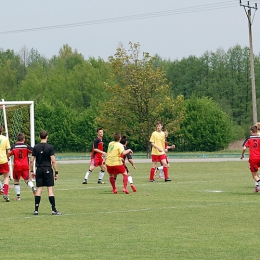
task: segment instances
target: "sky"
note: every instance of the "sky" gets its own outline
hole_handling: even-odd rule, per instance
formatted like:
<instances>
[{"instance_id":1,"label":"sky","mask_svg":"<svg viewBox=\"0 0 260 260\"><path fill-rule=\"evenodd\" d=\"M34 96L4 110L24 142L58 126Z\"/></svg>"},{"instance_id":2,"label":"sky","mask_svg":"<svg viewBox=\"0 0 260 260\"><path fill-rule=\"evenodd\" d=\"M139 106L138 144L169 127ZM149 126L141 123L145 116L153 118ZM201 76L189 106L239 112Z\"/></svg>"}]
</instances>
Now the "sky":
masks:
<instances>
[{"instance_id":1,"label":"sky","mask_svg":"<svg viewBox=\"0 0 260 260\"><path fill-rule=\"evenodd\" d=\"M66 44L83 55L85 59L92 57L107 60L109 56L114 55L120 42L128 50L129 42L139 43L141 52L147 52L153 56L157 54L164 59L174 60L188 57L192 55L199 57L208 51L215 52L221 48L225 51L239 44L242 48L249 46L249 38L248 19L246 13L239 0L195 0L104 0L46 0L42 1L28 0L0 0L0 49L5 50L10 49L18 53L24 48L37 50L39 54L49 59L53 56L59 54L59 50ZM253 49L256 55L260 55L260 10L250 9L254 18L252 27ZM253 8L256 2L260 9L260 0L255 0L249 3ZM242 4L247 5L249 1L242 1Z\"/></svg>"}]
</instances>

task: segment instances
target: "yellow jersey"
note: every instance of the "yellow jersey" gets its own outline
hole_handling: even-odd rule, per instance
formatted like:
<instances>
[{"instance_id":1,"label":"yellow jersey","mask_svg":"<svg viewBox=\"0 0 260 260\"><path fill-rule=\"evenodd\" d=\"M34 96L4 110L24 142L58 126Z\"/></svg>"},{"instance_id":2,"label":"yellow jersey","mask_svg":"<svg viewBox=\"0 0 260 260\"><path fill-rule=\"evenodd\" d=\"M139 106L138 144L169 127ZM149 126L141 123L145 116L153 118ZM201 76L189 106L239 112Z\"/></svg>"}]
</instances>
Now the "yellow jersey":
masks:
<instances>
[{"instance_id":1,"label":"yellow jersey","mask_svg":"<svg viewBox=\"0 0 260 260\"><path fill-rule=\"evenodd\" d=\"M151 154L154 155L160 155L165 154L165 148L164 150L165 144L165 133L163 131L159 132L158 131L154 131L151 136L150 141L150 142L155 144L157 146L162 149L162 152L159 152L158 149L153 146L152 145L152 150Z\"/></svg>"},{"instance_id":2,"label":"yellow jersey","mask_svg":"<svg viewBox=\"0 0 260 260\"><path fill-rule=\"evenodd\" d=\"M4 164L4 163L8 162L7 157L7 150L11 149L10 148L10 145L9 141L7 137L3 135L0 135L0 164Z\"/></svg>"},{"instance_id":3,"label":"yellow jersey","mask_svg":"<svg viewBox=\"0 0 260 260\"><path fill-rule=\"evenodd\" d=\"M113 141L109 143L107 152L106 163L109 166L113 166L120 165L124 164L122 162L121 155L124 150L124 146L119 142Z\"/></svg>"}]
</instances>

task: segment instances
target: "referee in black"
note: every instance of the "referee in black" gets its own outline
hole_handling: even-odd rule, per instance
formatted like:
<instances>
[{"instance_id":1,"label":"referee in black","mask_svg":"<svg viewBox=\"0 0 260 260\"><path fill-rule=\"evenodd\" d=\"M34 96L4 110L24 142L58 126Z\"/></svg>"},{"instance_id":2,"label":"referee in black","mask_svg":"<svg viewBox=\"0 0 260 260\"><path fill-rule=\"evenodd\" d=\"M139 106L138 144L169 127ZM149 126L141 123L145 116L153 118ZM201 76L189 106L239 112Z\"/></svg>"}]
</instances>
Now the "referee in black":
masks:
<instances>
[{"instance_id":1,"label":"referee in black","mask_svg":"<svg viewBox=\"0 0 260 260\"><path fill-rule=\"evenodd\" d=\"M33 170L34 166L34 161L36 161L36 185L37 189L35 197L35 210L32 215L38 215L38 210L41 199L41 195L42 193L43 187L47 187L48 194L50 203L52 208L52 215L61 215L61 213L56 209L54 191L54 179L57 180L58 178L58 172L57 165L54 153L54 149L53 146L47 143L48 135L47 131L43 130L40 133L40 138L41 142L35 145L33 149L32 155L30 161L30 170L33 176L34 174ZM53 176L53 168L56 174Z\"/></svg>"}]
</instances>

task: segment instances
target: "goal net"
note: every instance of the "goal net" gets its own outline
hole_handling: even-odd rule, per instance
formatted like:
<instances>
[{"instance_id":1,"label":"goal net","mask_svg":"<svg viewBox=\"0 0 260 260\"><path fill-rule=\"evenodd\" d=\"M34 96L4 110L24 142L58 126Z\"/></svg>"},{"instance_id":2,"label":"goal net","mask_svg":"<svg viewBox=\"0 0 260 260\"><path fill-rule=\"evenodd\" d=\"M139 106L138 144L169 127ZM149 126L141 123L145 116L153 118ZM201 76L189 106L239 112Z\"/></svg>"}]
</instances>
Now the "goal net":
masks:
<instances>
[{"instance_id":1,"label":"goal net","mask_svg":"<svg viewBox=\"0 0 260 260\"><path fill-rule=\"evenodd\" d=\"M0 102L0 125L4 126L5 131L4 133L9 139L11 145L15 144L17 140L17 136L19 132L24 132L26 140L25 141L27 144L33 147L35 144L35 139L34 116L34 101L4 101L3 98ZM12 162L10 162L10 176L13 180L12 171Z\"/></svg>"}]
</instances>

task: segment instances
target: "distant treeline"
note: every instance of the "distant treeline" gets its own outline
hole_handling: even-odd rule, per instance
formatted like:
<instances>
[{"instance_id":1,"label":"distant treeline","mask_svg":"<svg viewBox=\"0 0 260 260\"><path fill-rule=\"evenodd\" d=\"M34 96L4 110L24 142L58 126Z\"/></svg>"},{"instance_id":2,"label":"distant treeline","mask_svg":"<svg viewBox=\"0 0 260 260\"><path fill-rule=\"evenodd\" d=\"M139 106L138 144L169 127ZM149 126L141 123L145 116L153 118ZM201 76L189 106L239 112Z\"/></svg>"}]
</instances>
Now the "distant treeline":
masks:
<instances>
[{"instance_id":1,"label":"distant treeline","mask_svg":"<svg viewBox=\"0 0 260 260\"><path fill-rule=\"evenodd\" d=\"M117 83L117 79L112 76L111 63L102 59L91 58L86 59L75 50L73 51L67 44L60 49L59 54L47 59L36 50L23 48L18 54L11 50L0 49L0 88L1 98L7 101L22 100L31 100L35 102L35 122L36 136L41 129L46 129L50 134L50 141L54 144L56 151L62 152L71 151L75 152L90 151L96 132L97 124L96 119L99 115L100 104L107 102L111 97L111 93L107 91L104 83L112 85ZM206 150L212 151L224 148L232 141L240 138L244 138L249 127L253 123L252 108L252 100L249 49L237 45L224 52L221 48L215 52L207 52L201 57L190 56L179 60L166 60L157 55L153 58L154 68L165 70L167 83L171 86L169 95L177 96L184 95L184 104L186 108L186 115L180 126L181 130L169 136L169 142L177 143L177 150L182 151ZM260 96L260 56L255 54L255 73L257 104ZM135 135L130 140L130 146L139 151L147 149ZM207 136L216 135L223 130L217 141L211 142ZM107 136L105 130L104 140L106 144L112 140L112 135ZM224 118L224 125L218 122L218 118ZM165 100L158 100L159 104ZM228 120L229 126L225 125ZM197 111L196 116L193 110ZM214 116L214 111L218 112ZM206 144L201 146L201 142ZM222 136L226 135L226 139Z\"/></svg>"}]
</instances>

